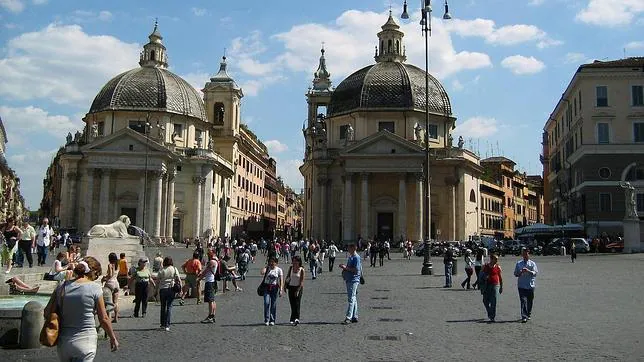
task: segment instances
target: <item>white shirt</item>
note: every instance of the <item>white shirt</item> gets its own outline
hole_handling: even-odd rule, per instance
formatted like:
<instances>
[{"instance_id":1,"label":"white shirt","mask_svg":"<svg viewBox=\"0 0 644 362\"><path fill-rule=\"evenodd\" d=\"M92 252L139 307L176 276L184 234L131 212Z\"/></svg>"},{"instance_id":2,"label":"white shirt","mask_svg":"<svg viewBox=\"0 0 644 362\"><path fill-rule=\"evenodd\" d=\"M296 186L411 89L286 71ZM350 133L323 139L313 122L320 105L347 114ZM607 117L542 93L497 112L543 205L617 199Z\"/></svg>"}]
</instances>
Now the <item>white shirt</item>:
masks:
<instances>
[{"instance_id":1,"label":"white shirt","mask_svg":"<svg viewBox=\"0 0 644 362\"><path fill-rule=\"evenodd\" d=\"M215 273L218 267L218 263L216 261L215 264L213 268L212 269L208 268L205 269L203 276L204 282L215 282Z\"/></svg>"},{"instance_id":2,"label":"white shirt","mask_svg":"<svg viewBox=\"0 0 644 362\"><path fill-rule=\"evenodd\" d=\"M46 247L49 246L53 232L52 228L48 225L44 226L45 225L41 225L38 230L37 237L37 245Z\"/></svg>"},{"instance_id":3,"label":"white shirt","mask_svg":"<svg viewBox=\"0 0 644 362\"><path fill-rule=\"evenodd\" d=\"M282 278L283 274L282 268L276 267L273 269L268 269L268 272L265 279L265 283L268 284L277 285L279 280Z\"/></svg>"},{"instance_id":4,"label":"white shirt","mask_svg":"<svg viewBox=\"0 0 644 362\"><path fill-rule=\"evenodd\" d=\"M329 255L330 258L334 258L336 257L336 253L340 251L338 249L335 245L331 245L328 249Z\"/></svg>"}]
</instances>

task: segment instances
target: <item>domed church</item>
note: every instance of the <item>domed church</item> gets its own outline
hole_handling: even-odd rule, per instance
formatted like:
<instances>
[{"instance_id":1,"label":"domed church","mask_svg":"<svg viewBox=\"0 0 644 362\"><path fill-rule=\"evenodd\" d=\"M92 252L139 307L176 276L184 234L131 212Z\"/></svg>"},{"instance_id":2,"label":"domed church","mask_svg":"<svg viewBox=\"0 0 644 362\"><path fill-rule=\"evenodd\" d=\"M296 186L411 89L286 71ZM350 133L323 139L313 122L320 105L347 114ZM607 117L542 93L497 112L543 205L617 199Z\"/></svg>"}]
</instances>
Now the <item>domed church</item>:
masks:
<instances>
[{"instance_id":1,"label":"domed church","mask_svg":"<svg viewBox=\"0 0 644 362\"><path fill-rule=\"evenodd\" d=\"M334 90L323 49L313 83L307 94L308 119L303 129L306 146L303 165L299 168L305 179L304 205L305 209L304 231L306 236L319 239L345 241L376 238L381 239L423 241L424 203L423 180L427 146L430 153L430 212L431 238L442 240L464 240L477 233L479 193L478 178L482 171L477 156L460 145L453 148L451 132L456 122L447 92L438 80L429 74L429 127L425 130L426 104L425 71L406 62L404 34L390 13L387 21L379 32L374 64L365 67L348 76Z\"/></svg>"},{"instance_id":2,"label":"domed church","mask_svg":"<svg viewBox=\"0 0 644 362\"><path fill-rule=\"evenodd\" d=\"M242 90L227 73L225 57L218 73L205 84L203 97L186 81L168 70L168 55L156 23L140 55L139 67L120 74L107 82L96 96L83 120L85 127L82 133L68 134L65 146L60 149L48 171L45 181L45 197L43 201L50 215L57 215L60 227L73 227L85 233L92 225L114 222L120 215L127 215L133 224L143 228L155 239L163 241L180 240L186 237L231 235L230 203L233 178L238 157L238 144L240 140L240 101L243 96Z\"/></svg>"}]
</instances>

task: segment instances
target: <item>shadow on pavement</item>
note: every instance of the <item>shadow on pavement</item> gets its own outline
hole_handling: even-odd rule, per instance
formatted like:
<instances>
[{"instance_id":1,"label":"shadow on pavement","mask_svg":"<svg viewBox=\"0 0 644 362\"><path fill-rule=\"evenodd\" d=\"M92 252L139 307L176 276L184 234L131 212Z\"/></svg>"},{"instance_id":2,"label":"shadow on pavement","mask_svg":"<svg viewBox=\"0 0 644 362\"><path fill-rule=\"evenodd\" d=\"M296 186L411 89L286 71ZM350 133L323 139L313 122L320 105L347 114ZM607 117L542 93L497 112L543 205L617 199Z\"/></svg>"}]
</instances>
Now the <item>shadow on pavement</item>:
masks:
<instances>
[{"instance_id":1,"label":"shadow on pavement","mask_svg":"<svg viewBox=\"0 0 644 362\"><path fill-rule=\"evenodd\" d=\"M486 323L487 321L487 319L480 318L478 319L474 319L456 320L448 320L445 322L450 323Z\"/></svg>"},{"instance_id":2,"label":"shadow on pavement","mask_svg":"<svg viewBox=\"0 0 644 362\"><path fill-rule=\"evenodd\" d=\"M156 328L138 328L122 329L114 328L114 331L119 332L134 332L151 331L155 331L159 330L159 327L154 327ZM174 324L181 324L179 323L171 323Z\"/></svg>"},{"instance_id":3,"label":"shadow on pavement","mask_svg":"<svg viewBox=\"0 0 644 362\"><path fill-rule=\"evenodd\" d=\"M425 289L442 289L442 287L440 286L427 286L423 287L415 287L414 289L420 290Z\"/></svg>"}]
</instances>

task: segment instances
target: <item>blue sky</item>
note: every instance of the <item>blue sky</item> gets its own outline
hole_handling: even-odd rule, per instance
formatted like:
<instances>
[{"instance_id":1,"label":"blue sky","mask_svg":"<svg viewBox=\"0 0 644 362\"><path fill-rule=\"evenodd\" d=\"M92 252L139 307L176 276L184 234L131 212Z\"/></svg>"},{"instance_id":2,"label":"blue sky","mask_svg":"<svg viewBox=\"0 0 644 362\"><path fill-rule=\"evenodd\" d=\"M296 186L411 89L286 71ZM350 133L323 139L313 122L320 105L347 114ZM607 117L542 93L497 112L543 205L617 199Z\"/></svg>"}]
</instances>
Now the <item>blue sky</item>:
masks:
<instances>
[{"instance_id":1,"label":"blue sky","mask_svg":"<svg viewBox=\"0 0 644 362\"><path fill-rule=\"evenodd\" d=\"M81 120L101 86L118 73L138 66L138 55L157 17L169 56L170 69L200 89L217 70L225 48L231 74L243 88L242 120L265 142L278 162L278 173L297 190L303 182L297 169L303 156L301 127L306 115L305 95L317 65L321 43L325 43L328 68L335 87L350 73L373 62L373 51L380 26L385 23L390 5L404 32L409 63L424 66L424 45L418 24L419 0L409 1L412 18L407 23L398 19L403 1L363 0L327 0L323 2L287 0L261 1L162 1L0 0L0 114L8 134L7 159L21 179L22 191L30 208L38 208L42 194L42 180L48 164L68 132L82 128ZM613 59L644 54L642 34L644 27L644 0L450 0L450 12L455 20L442 22L442 1L434 1L433 35L430 40L430 72L438 77L449 92L457 120L456 134L464 137L467 145L483 157L502 154L515 160L521 170L540 174L539 154L542 126L579 65L594 59Z\"/></svg>"}]
</instances>

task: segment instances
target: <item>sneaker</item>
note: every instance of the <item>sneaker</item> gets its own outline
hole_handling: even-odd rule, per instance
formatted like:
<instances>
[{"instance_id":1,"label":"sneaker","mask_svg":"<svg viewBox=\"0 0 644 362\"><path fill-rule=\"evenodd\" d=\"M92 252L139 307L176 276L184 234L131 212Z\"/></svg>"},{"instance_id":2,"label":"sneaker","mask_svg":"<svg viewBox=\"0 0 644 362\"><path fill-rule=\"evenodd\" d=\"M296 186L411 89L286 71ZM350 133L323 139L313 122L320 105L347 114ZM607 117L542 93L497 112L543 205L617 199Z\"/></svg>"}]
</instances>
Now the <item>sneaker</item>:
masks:
<instances>
[{"instance_id":1,"label":"sneaker","mask_svg":"<svg viewBox=\"0 0 644 362\"><path fill-rule=\"evenodd\" d=\"M528 315L527 320L531 320L531 316L529 316Z\"/></svg>"},{"instance_id":2,"label":"sneaker","mask_svg":"<svg viewBox=\"0 0 644 362\"><path fill-rule=\"evenodd\" d=\"M296 326L300 323L299 319L295 319L294 324Z\"/></svg>"},{"instance_id":3,"label":"sneaker","mask_svg":"<svg viewBox=\"0 0 644 362\"><path fill-rule=\"evenodd\" d=\"M202 301L201 300L197 300L196 304L198 305L202 303Z\"/></svg>"},{"instance_id":4,"label":"sneaker","mask_svg":"<svg viewBox=\"0 0 644 362\"><path fill-rule=\"evenodd\" d=\"M274 326L275 324L275 322L270 322L269 324L270 326Z\"/></svg>"},{"instance_id":5,"label":"sneaker","mask_svg":"<svg viewBox=\"0 0 644 362\"><path fill-rule=\"evenodd\" d=\"M170 327L165 327L165 331L170 331Z\"/></svg>"},{"instance_id":6,"label":"sneaker","mask_svg":"<svg viewBox=\"0 0 644 362\"><path fill-rule=\"evenodd\" d=\"M358 319L356 318L352 318L351 321L351 323L358 323Z\"/></svg>"},{"instance_id":7,"label":"sneaker","mask_svg":"<svg viewBox=\"0 0 644 362\"><path fill-rule=\"evenodd\" d=\"M351 323L351 319L347 318L345 318L345 320L341 323L347 325Z\"/></svg>"},{"instance_id":8,"label":"sneaker","mask_svg":"<svg viewBox=\"0 0 644 362\"><path fill-rule=\"evenodd\" d=\"M290 325L294 325L294 321L290 321L289 323Z\"/></svg>"},{"instance_id":9,"label":"sneaker","mask_svg":"<svg viewBox=\"0 0 644 362\"><path fill-rule=\"evenodd\" d=\"M265 326L269 326L269 322L264 322L264 324Z\"/></svg>"},{"instance_id":10,"label":"sneaker","mask_svg":"<svg viewBox=\"0 0 644 362\"><path fill-rule=\"evenodd\" d=\"M179 305L182 306L186 303L185 302L183 298L179 300Z\"/></svg>"},{"instance_id":11,"label":"sneaker","mask_svg":"<svg viewBox=\"0 0 644 362\"><path fill-rule=\"evenodd\" d=\"M207 317L203 320L200 322L205 324L212 323L213 323L213 318L210 316Z\"/></svg>"},{"instance_id":12,"label":"sneaker","mask_svg":"<svg viewBox=\"0 0 644 362\"><path fill-rule=\"evenodd\" d=\"M522 323L526 323L528 319L526 318L522 318L521 321Z\"/></svg>"},{"instance_id":13,"label":"sneaker","mask_svg":"<svg viewBox=\"0 0 644 362\"><path fill-rule=\"evenodd\" d=\"M238 287L237 287L235 291L240 292L244 291L243 290L242 288Z\"/></svg>"}]
</instances>

